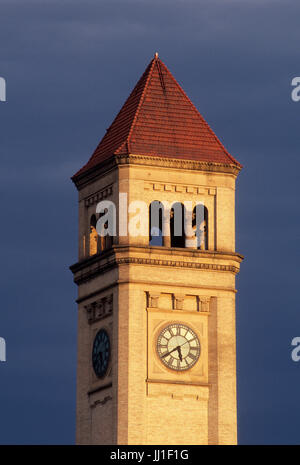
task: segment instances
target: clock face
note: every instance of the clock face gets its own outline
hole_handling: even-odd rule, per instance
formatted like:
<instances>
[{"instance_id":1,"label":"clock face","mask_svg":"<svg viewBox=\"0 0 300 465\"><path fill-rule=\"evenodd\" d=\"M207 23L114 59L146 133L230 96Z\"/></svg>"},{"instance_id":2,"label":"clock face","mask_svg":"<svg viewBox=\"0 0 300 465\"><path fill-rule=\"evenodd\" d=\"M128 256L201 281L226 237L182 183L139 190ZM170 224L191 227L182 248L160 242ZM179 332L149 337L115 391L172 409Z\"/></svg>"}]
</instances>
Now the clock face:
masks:
<instances>
[{"instance_id":1,"label":"clock face","mask_svg":"<svg viewBox=\"0 0 300 465\"><path fill-rule=\"evenodd\" d=\"M100 329L96 335L93 345L92 354L92 362L94 371L97 377L100 378L104 377L107 371L110 355L110 342L108 334L105 329Z\"/></svg>"},{"instance_id":2,"label":"clock face","mask_svg":"<svg viewBox=\"0 0 300 465\"><path fill-rule=\"evenodd\" d=\"M195 332L189 327L180 323L173 323L164 328L160 333L157 340L157 351L162 363L172 370L181 371L190 369L199 359L201 349L199 340Z\"/></svg>"}]
</instances>

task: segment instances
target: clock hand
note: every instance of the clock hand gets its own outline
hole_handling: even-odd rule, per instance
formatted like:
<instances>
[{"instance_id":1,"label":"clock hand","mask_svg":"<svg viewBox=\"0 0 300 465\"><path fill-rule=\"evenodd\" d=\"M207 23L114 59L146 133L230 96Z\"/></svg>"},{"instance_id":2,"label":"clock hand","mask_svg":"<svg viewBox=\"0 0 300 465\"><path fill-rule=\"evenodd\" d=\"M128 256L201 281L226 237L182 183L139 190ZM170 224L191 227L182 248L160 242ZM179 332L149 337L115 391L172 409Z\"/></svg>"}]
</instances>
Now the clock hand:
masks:
<instances>
[{"instance_id":1,"label":"clock hand","mask_svg":"<svg viewBox=\"0 0 300 465\"><path fill-rule=\"evenodd\" d=\"M177 349L181 346L178 346L176 347L170 351L162 355L162 359L163 358L169 355L176 350L179 350Z\"/></svg>"},{"instance_id":2,"label":"clock hand","mask_svg":"<svg viewBox=\"0 0 300 465\"><path fill-rule=\"evenodd\" d=\"M197 338L192 338L194 339L188 340L179 346L180 348L187 343L188 343L196 339Z\"/></svg>"},{"instance_id":3,"label":"clock hand","mask_svg":"<svg viewBox=\"0 0 300 465\"><path fill-rule=\"evenodd\" d=\"M183 360L181 351L181 347L179 345L177 348L180 361L182 361Z\"/></svg>"}]
</instances>

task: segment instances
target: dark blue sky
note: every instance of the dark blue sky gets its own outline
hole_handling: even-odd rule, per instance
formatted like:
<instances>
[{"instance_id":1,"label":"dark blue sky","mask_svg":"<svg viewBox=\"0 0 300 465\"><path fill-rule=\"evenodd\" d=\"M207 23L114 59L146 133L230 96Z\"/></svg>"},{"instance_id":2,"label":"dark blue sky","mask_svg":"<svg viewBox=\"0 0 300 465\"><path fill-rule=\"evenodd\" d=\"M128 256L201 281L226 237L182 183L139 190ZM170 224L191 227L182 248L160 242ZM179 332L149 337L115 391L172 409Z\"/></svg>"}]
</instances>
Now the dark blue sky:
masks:
<instances>
[{"instance_id":1,"label":"dark blue sky","mask_svg":"<svg viewBox=\"0 0 300 465\"><path fill-rule=\"evenodd\" d=\"M237 251L246 256L237 283L238 423L240 444L300 443L300 411L299 398L300 364L291 360L291 339L300 335L299 280L299 134L300 104L291 100L291 79L299 75L300 5L298 1L225 0L107 0L0 0L0 75L7 80L7 103L0 103L1 167L0 171L1 235L0 335L7 341L7 362L0 364L0 444L73 444L75 435L76 290L68 266L77 260L77 193L69 178L85 163L155 52L160 56L227 148L245 166L238 179L237 196Z\"/></svg>"}]
</instances>

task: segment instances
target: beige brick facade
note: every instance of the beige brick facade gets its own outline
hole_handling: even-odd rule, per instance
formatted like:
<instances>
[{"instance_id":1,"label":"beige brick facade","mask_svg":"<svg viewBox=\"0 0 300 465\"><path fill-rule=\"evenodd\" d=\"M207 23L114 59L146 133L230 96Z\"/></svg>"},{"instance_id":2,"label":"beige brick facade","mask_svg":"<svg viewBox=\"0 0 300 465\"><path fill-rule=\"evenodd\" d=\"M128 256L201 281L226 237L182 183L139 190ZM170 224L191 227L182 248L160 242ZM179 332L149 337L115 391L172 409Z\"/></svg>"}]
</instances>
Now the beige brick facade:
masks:
<instances>
[{"instance_id":1,"label":"beige brick facade","mask_svg":"<svg viewBox=\"0 0 300 465\"><path fill-rule=\"evenodd\" d=\"M181 161L156 159L152 162L136 155L98 170L79 187L79 262L71 267L78 287L78 358L77 381L77 444L235 444L237 440L236 389L235 276L238 271L242 257L235 252L235 183L237 170L215 165L193 164ZM116 236L112 248L89 257L90 217L95 214L97 203L102 199L112 200L119 207L119 192L127 194L128 202L143 200L149 205L153 200L173 202L191 201L194 206L202 201L208 210L208 250L149 246L149 236ZM159 359L156 348L157 338L162 328L173 322L184 323L193 329L200 341L201 353L198 362L189 370L179 372L167 368ZM91 356L94 337L100 328L105 328L110 336L112 351L106 376L101 380L96 377L92 369Z\"/></svg>"}]
</instances>

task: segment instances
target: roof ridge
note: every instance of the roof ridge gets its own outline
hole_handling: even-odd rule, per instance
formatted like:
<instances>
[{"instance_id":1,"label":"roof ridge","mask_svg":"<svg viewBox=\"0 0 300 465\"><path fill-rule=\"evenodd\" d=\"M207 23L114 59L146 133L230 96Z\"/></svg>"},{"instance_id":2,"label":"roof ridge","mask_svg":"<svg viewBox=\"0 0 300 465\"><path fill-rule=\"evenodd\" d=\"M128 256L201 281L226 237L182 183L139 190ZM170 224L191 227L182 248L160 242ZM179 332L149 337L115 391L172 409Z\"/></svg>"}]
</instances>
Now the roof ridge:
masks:
<instances>
[{"instance_id":1,"label":"roof ridge","mask_svg":"<svg viewBox=\"0 0 300 465\"><path fill-rule=\"evenodd\" d=\"M126 141L127 143L128 151L130 151L130 138L132 134L139 112L139 111L144 100L145 94L154 69L154 64L157 60L156 55L151 61L147 67L151 66L150 67L146 81L139 102L133 119L130 127Z\"/></svg>"},{"instance_id":2,"label":"roof ridge","mask_svg":"<svg viewBox=\"0 0 300 465\"><path fill-rule=\"evenodd\" d=\"M216 141L224 151L225 153L231 161L240 166L242 166L240 163L231 156L222 143L218 138L211 127L203 117L199 111L190 99L181 86L172 74L168 68L162 60L160 60L160 62L165 68L168 74L176 85L180 91L188 101L190 104L192 108L197 115L197 117L201 119L202 123L204 123L208 129L210 133L214 138Z\"/></svg>"}]
</instances>

